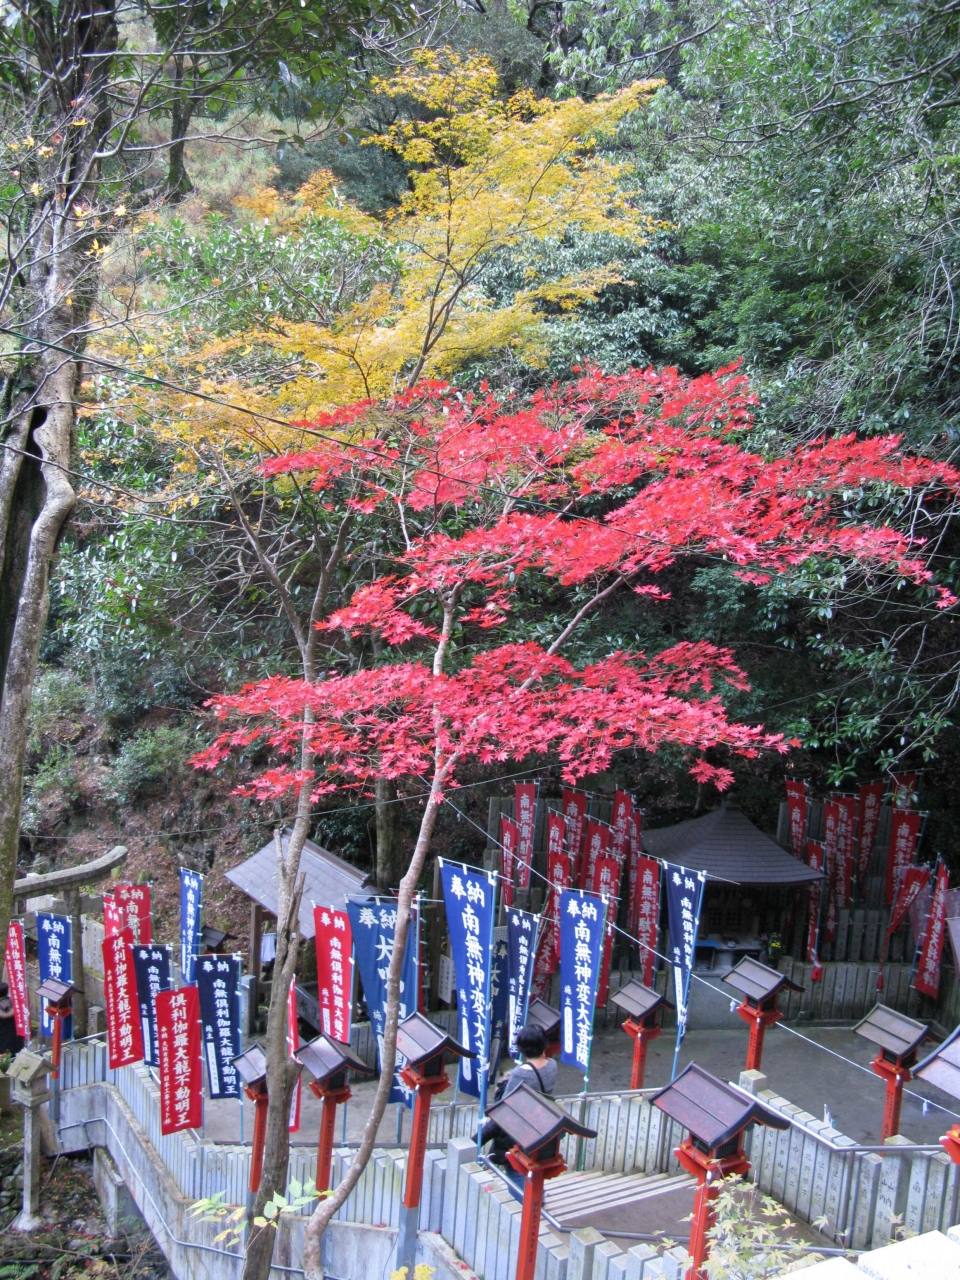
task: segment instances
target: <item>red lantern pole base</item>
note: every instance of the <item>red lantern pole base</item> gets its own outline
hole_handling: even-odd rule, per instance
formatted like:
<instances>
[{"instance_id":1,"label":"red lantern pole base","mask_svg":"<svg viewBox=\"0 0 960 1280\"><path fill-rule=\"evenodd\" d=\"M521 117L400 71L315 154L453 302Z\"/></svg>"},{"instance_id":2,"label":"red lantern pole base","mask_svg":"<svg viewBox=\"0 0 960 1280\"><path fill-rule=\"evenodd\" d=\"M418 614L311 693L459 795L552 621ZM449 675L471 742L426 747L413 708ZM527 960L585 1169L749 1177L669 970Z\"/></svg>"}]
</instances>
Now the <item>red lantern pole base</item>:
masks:
<instances>
[{"instance_id":1,"label":"red lantern pole base","mask_svg":"<svg viewBox=\"0 0 960 1280\"><path fill-rule=\"evenodd\" d=\"M328 1088L314 1079L309 1086L311 1091L321 1100L322 1106L318 1145L317 1166L315 1185L318 1192L330 1189L330 1178L335 1130L336 1113L338 1104L346 1102L353 1096L349 1086L338 1088Z\"/></svg>"},{"instance_id":2,"label":"red lantern pole base","mask_svg":"<svg viewBox=\"0 0 960 1280\"><path fill-rule=\"evenodd\" d=\"M413 1123L408 1157L403 1202L404 1206L409 1209L417 1208L420 1204L431 1098L449 1087L449 1081L444 1070L439 1075L425 1076L409 1066L400 1071L401 1077L415 1092Z\"/></svg>"},{"instance_id":3,"label":"red lantern pole base","mask_svg":"<svg viewBox=\"0 0 960 1280\"><path fill-rule=\"evenodd\" d=\"M543 1200L543 1185L545 1180L558 1176L567 1169L563 1157L556 1155L540 1159L526 1155L516 1146L507 1153L507 1158L514 1170L524 1176L524 1190L516 1280L534 1280L537 1248Z\"/></svg>"},{"instance_id":4,"label":"red lantern pole base","mask_svg":"<svg viewBox=\"0 0 960 1280\"><path fill-rule=\"evenodd\" d=\"M249 1184L249 1191L254 1194L259 1192L262 1176L267 1117L268 1097L265 1083L255 1087L245 1087L246 1095L255 1103L255 1116Z\"/></svg>"},{"instance_id":5,"label":"red lantern pole base","mask_svg":"<svg viewBox=\"0 0 960 1280\"><path fill-rule=\"evenodd\" d=\"M634 1090L643 1089L648 1043L662 1034L660 1026L645 1026L628 1017L623 1025L623 1029L634 1041L630 1088Z\"/></svg>"},{"instance_id":6,"label":"red lantern pole base","mask_svg":"<svg viewBox=\"0 0 960 1280\"><path fill-rule=\"evenodd\" d=\"M51 1055L52 1067L50 1074L52 1081L58 1081L59 1077L62 1054L62 1040L64 1011L59 1005L47 1004L45 1012L53 1020L52 1049Z\"/></svg>"},{"instance_id":7,"label":"red lantern pole base","mask_svg":"<svg viewBox=\"0 0 960 1280\"><path fill-rule=\"evenodd\" d=\"M713 1202L719 1194L723 1178L745 1174L751 1166L739 1146L736 1153L720 1158L696 1149L688 1136L675 1152L682 1167L698 1180L688 1250L692 1261L685 1280L707 1280L704 1266L708 1253L707 1234L714 1221Z\"/></svg>"},{"instance_id":8,"label":"red lantern pole base","mask_svg":"<svg viewBox=\"0 0 960 1280\"><path fill-rule=\"evenodd\" d=\"M782 1016L778 1008L774 1007L766 1009L750 1005L744 1000L736 1009L742 1020L748 1024L750 1031L746 1065L746 1070L761 1070L764 1036L766 1028L780 1021Z\"/></svg>"},{"instance_id":9,"label":"red lantern pole base","mask_svg":"<svg viewBox=\"0 0 960 1280\"><path fill-rule=\"evenodd\" d=\"M882 1138L883 1143L899 1132L903 1085L911 1080L910 1068L900 1060L892 1062L884 1058L881 1052L870 1064L874 1072L884 1080L886 1086Z\"/></svg>"}]
</instances>

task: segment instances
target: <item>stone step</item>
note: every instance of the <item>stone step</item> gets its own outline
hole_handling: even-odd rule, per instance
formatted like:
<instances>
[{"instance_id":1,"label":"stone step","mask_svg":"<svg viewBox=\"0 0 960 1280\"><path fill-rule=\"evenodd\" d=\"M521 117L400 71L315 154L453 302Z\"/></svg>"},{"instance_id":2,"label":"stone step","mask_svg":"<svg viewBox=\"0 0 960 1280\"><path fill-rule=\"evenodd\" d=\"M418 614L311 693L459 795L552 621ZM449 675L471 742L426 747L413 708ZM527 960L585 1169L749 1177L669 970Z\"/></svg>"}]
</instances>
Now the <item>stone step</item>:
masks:
<instances>
[{"instance_id":1,"label":"stone step","mask_svg":"<svg viewBox=\"0 0 960 1280\"><path fill-rule=\"evenodd\" d=\"M565 1217L579 1217L588 1213L636 1203L695 1184L690 1175L624 1175L610 1174L597 1176L569 1174L561 1176L546 1192L545 1205L548 1212L560 1222Z\"/></svg>"}]
</instances>

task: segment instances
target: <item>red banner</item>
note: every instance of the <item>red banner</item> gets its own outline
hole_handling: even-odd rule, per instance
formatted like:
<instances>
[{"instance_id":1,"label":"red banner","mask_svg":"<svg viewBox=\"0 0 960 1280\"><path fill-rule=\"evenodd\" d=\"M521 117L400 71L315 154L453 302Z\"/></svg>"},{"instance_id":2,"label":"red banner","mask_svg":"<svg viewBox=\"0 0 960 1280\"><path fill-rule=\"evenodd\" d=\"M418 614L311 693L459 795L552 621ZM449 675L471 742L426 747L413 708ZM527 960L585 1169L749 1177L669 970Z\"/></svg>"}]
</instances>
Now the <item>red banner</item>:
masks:
<instances>
[{"instance_id":1,"label":"red banner","mask_svg":"<svg viewBox=\"0 0 960 1280\"><path fill-rule=\"evenodd\" d=\"M348 1043L350 1038L353 983L353 954L351 925L348 913L334 908L315 905L313 909L318 981L318 997L322 1031L339 1042Z\"/></svg>"},{"instance_id":2,"label":"red banner","mask_svg":"<svg viewBox=\"0 0 960 1280\"><path fill-rule=\"evenodd\" d=\"M584 856L581 862L578 880L578 887L585 890L594 882L598 860L609 853L611 838L611 827L595 819L589 819L587 823Z\"/></svg>"},{"instance_id":3,"label":"red banner","mask_svg":"<svg viewBox=\"0 0 960 1280\"><path fill-rule=\"evenodd\" d=\"M838 822L836 844L836 855L834 865L834 890L838 910L850 908L852 901L852 884L856 845L856 819L858 803L857 797L852 795L835 796L838 812Z\"/></svg>"},{"instance_id":4,"label":"red banner","mask_svg":"<svg viewBox=\"0 0 960 1280\"><path fill-rule=\"evenodd\" d=\"M606 897L606 919L604 943L598 984L597 1007L604 1007L608 998L612 952L618 908L618 900L621 869L620 861L607 854L598 858L595 868L594 882L597 887L593 891Z\"/></svg>"},{"instance_id":5,"label":"red banner","mask_svg":"<svg viewBox=\"0 0 960 1280\"><path fill-rule=\"evenodd\" d=\"M121 912L116 904L113 894L103 894L104 934L106 939L119 934L124 926Z\"/></svg>"},{"instance_id":6,"label":"red banner","mask_svg":"<svg viewBox=\"0 0 960 1280\"><path fill-rule=\"evenodd\" d=\"M290 983L288 994L288 1021L286 1041L288 1056L292 1056L299 1048L299 1031L296 998L296 984L295 980ZM298 1132L300 1127L301 1113L302 1081L299 1075L292 1095L288 1126L289 1132Z\"/></svg>"},{"instance_id":7,"label":"red banner","mask_svg":"<svg viewBox=\"0 0 960 1280\"><path fill-rule=\"evenodd\" d=\"M165 1135L201 1126L203 1117L203 1077L201 1051L201 1035L198 990L194 984L177 989L158 992L154 998L159 1054L161 1133Z\"/></svg>"},{"instance_id":8,"label":"red banner","mask_svg":"<svg viewBox=\"0 0 960 1280\"><path fill-rule=\"evenodd\" d=\"M544 911L545 919L535 961L531 993L533 999L542 997L557 966L559 955L559 931L558 910L560 890L570 886L572 879L572 860L563 850L565 822L562 815L550 812L548 816L548 842L547 861L549 886Z\"/></svg>"},{"instance_id":9,"label":"red banner","mask_svg":"<svg viewBox=\"0 0 960 1280\"><path fill-rule=\"evenodd\" d=\"M517 855L518 859L517 874L517 888L524 890L529 889L534 848L537 808L537 783L527 783L515 784L515 820L518 830Z\"/></svg>"},{"instance_id":10,"label":"red banner","mask_svg":"<svg viewBox=\"0 0 960 1280\"><path fill-rule=\"evenodd\" d=\"M640 907L640 862L642 855L641 851L642 813L639 809L633 809L628 824L628 914L627 929L633 936L637 936Z\"/></svg>"},{"instance_id":11,"label":"red banner","mask_svg":"<svg viewBox=\"0 0 960 1280\"><path fill-rule=\"evenodd\" d=\"M578 876L580 868L580 858L589 797L585 793L571 789L565 788L562 793L562 810L566 823L567 851L572 860L574 875Z\"/></svg>"},{"instance_id":12,"label":"red banner","mask_svg":"<svg viewBox=\"0 0 960 1280\"><path fill-rule=\"evenodd\" d=\"M635 931L640 948L641 980L648 987L652 986L656 962L660 900L660 865L655 859L640 855L637 859L639 887Z\"/></svg>"},{"instance_id":13,"label":"red banner","mask_svg":"<svg viewBox=\"0 0 960 1280\"><path fill-rule=\"evenodd\" d=\"M938 868L925 932L913 985L918 992L936 998L939 990L941 963L944 943L947 899L950 878L946 867L941 861Z\"/></svg>"},{"instance_id":14,"label":"red banner","mask_svg":"<svg viewBox=\"0 0 960 1280\"><path fill-rule=\"evenodd\" d=\"M917 802L917 791L919 776L915 771L892 776L891 784L892 798L892 807L898 809L912 809Z\"/></svg>"},{"instance_id":15,"label":"red banner","mask_svg":"<svg viewBox=\"0 0 960 1280\"><path fill-rule=\"evenodd\" d=\"M519 841L519 831L516 822L501 814L501 856L502 902L505 908L512 906L514 899L514 889L516 872L517 852Z\"/></svg>"},{"instance_id":16,"label":"red banner","mask_svg":"<svg viewBox=\"0 0 960 1280\"><path fill-rule=\"evenodd\" d=\"M120 883L116 885L113 892L113 898L120 915L121 928L128 927L132 930L134 944L149 945L153 942L152 927L152 908L151 889L149 885Z\"/></svg>"},{"instance_id":17,"label":"red banner","mask_svg":"<svg viewBox=\"0 0 960 1280\"><path fill-rule=\"evenodd\" d=\"M861 890L863 890L876 839L885 788L884 781L876 781L862 785L859 790L859 878Z\"/></svg>"},{"instance_id":18,"label":"red banner","mask_svg":"<svg viewBox=\"0 0 960 1280\"><path fill-rule=\"evenodd\" d=\"M892 905L903 873L914 863L917 851L922 821L922 815L916 810L895 808L892 812L890 838L886 872L886 900L888 905Z\"/></svg>"},{"instance_id":19,"label":"red banner","mask_svg":"<svg viewBox=\"0 0 960 1280\"><path fill-rule=\"evenodd\" d=\"M820 912L823 880L809 884L808 894L807 963L814 965L813 981L818 980L823 975L818 955ZM822 843L812 840L807 840L807 862L812 869L822 872L824 867L824 848Z\"/></svg>"},{"instance_id":20,"label":"red banner","mask_svg":"<svg viewBox=\"0 0 960 1280\"><path fill-rule=\"evenodd\" d=\"M807 783L801 780L787 778L786 788L791 849L795 857L802 861L804 857L808 815Z\"/></svg>"},{"instance_id":21,"label":"red banner","mask_svg":"<svg viewBox=\"0 0 960 1280\"><path fill-rule=\"evenodd\" d=\"M837 854L837 844L840 822L840 808L836 799L830 799L824 802L823 810L824 818L824 837L823 841L824 861L823 868L824 872L823 891L825 895L825 909L823 913L822 932L822 939L828 945L836 940L837 924L837 894L835 889Z\"/></svg>"},{"instance_id":22,"label":"red banner","mask_svg":"<svg viewBox=\"0 0 960 1280\"><path fill-rule=\"evenodd\" d=\"M136 979L131 948L132 936L129 927L125 929L104 939L102 946L104 981L103 985L107 1035L109 1067L115 1069L143 1059L142 1033Z\"/></svg>"},{"instance_id":23,"label":"red banner","mask_svg":"<svg viewBox=\"0 0 960 1280\"><path fill-rule=\"evenodd\" d=\"M618 789L615 793L611 821L611 854L623 862L629 850L630 836L630 821L633 811L633 799L631 795Z\"/></svg>"},{"instance_id":24,"label":"red banner","mask_svg":"<svg viewBox=\"0 0 960 1280\"><path fill-rule=\"evenodd\" d=\"M896 904L891 913L891 917L886 931L881 955L884 956L887 942L902 924L911 907L927 886L930 878L930 869L913 866L906 869L901 879Z\"/></svg>"},{"instance_id":25,"label":"red banner","mask_svg":"<svg viewBox=\"0 0 960 1280\"><path fill-rule=\"evenodd\" d=\"M22 923L18 920L9 922L5 957L7 981L9 986L9 992L13 1007L16 1034L28 1040L31 1036L31 1021L25 969L25 949Z\"/></svg>"}]
</instances>

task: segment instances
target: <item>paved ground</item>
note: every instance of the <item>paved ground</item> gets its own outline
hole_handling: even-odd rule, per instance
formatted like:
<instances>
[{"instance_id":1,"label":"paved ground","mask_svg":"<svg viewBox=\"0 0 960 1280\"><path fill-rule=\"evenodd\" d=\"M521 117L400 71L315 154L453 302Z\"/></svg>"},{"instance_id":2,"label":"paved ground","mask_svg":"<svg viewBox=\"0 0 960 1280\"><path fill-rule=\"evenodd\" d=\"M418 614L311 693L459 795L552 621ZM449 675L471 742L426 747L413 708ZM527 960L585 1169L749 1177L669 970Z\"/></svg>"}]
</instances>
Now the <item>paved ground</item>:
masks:
<instances>
[{"instance_id":1,"label":"paved ground","mask_svg":"<svg viewBox=\"0 0 960 1280\"><path fill-rule=\"evenodd\" d=\"M880 1142L884 1085L868 1068L874 1048L847 1028L801 1027L796 1028L805 1039L780 1026L767 1031L763 1067L770 1088L819 1118L828 1107L836 1128L855 1141L870 1144ZM723 1080L737 1080L746 1057L747 1027L734 1027L728 1030L690 1031L681 1049L680 1066L694 1060ZM922 1097L904 1096L900 1131L914 1142L933 1143L960 1117L960 1104L919 1080L907 1087ZM628 1086L632 1044L622 1031L608 1031L596 1036L589 1087L591 1091L613 1091ZM222 1143L239 1140L239 1106L237 1102L206 1102L206 1136ZM359 1141L375 1086L370 1081L353 1085L354 1099L347 1107L347 1142ZM673 1053L673 1042L665 1035L649 1046L647 1085L668 1083ZM319 1103L304 1086L300 1131L292 1141L309 1145L316 1141L319 1122ZM559 1095L578 1092L583 1088L583 1076L572 1068L561 1065L557 1091ZM378 1141L386 1146L397 1144L397 1108L390 1107L380 1126ZM253 1123L252 1104L245 1102L244 1139L250 1141ZM409 1139L410 1119L408 1111L403 1117L402 1146ZM452 1088L440 1097L436 1106L453 1098ZM931 1105L924 1116L922 1098L947 1110ZM341 1139L342 1127L338 1116L337 1139Z\"/></svg>"}]
</instances>

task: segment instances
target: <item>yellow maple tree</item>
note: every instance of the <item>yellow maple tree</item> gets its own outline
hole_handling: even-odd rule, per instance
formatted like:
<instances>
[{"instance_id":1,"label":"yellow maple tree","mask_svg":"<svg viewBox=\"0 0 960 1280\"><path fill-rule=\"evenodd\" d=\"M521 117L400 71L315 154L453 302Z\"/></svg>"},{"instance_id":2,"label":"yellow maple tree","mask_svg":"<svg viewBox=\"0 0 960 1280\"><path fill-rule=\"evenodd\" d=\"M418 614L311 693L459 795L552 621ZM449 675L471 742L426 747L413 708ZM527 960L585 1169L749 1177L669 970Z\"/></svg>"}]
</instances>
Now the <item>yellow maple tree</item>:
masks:
<instances>
[{"instance_id":1,"label":"yellow maple tree","mask_svg":"<svg viewBox=\"0 0 960 1280\"><path fill-rule=\"evenodd\" d=\"M571 309L620 278L617 262L556 280L533 281L506 305L497 305L483 290L482 273L497 254L531 241L558 238L568 227L643 240L658 226L633 204L623 181L625 167L602 155L600 146L626 116L641 109L661 81L646 80L592 102L542 99L525 90L505 100L493 65L484 57L422 49L397 75L374 82L374 91L399 103L399 121L366 143L394 152L409 169L409 191L384 218L372 218L342 197L331 173L319 172L291 198L267 188L245 202L251 213L294 235L304 218L335 218L356 234L385 237L396 247L400 267L396 278L382 282L328 325L280 320L266 328L202 344L189 354L189 372L201 388L273 418L304 419L362 398L380 398L423 377L447 378L468 363L510 349L531 366L544 362L548 346L543 304ZM291 435L271 423L169 396L167 430L199 438L239 433L267 451L292 447ZM237 355L265 349L297 362L298 372L277 389L225 374Z\"/></svg>"}]
</instances>

